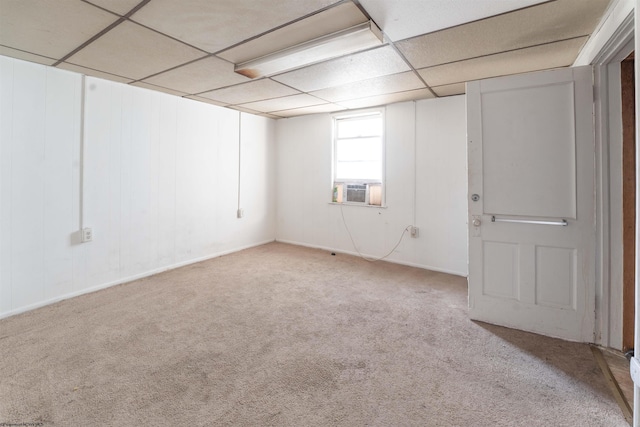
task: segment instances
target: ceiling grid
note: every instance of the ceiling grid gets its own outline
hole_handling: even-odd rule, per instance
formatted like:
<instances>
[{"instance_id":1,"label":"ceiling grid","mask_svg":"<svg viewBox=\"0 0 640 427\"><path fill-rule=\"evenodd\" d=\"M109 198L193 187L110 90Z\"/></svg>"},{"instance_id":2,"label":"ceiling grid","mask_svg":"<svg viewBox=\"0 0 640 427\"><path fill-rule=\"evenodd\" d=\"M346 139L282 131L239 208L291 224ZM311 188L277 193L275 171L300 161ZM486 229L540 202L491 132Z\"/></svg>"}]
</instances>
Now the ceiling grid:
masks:
<instances>
[{"instance_id":1,"label":"ceiling grid","mask_svg":"<svg viewBox=\"0 0 640 427\"><path fill-rule=\"evenodd\" d=\"M406 0L240 0L217 2L202 0L0 0L0 54L251 113L277 118L364 108L397 102L464 94L465 82L504 75L570 66L605 12L611 0L514 0L507 2L488 0L432 0L425 2ZM234 65L364 23L373 21L385 34L381 45L275 74L252 79L234 71Z\"/></svg>"}]
</instances>

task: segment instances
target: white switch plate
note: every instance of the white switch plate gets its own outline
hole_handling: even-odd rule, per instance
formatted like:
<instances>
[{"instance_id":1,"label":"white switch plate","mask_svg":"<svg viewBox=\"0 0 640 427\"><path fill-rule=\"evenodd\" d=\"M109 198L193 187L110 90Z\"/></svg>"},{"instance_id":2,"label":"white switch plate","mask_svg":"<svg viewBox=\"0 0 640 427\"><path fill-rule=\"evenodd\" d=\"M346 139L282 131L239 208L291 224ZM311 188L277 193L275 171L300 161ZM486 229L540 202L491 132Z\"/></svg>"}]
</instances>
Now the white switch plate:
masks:
<instances>
[{"instance_id":1,"label":"white switch plate","mask_svg":"<svg viewBox=\"0 0 640 427\"><path fill-rule=\"evenodd\" d=\"M92 228L88 227L86 227L82 229L82 242L91 242L93 237Z\"/></svg>"}]
</instances>

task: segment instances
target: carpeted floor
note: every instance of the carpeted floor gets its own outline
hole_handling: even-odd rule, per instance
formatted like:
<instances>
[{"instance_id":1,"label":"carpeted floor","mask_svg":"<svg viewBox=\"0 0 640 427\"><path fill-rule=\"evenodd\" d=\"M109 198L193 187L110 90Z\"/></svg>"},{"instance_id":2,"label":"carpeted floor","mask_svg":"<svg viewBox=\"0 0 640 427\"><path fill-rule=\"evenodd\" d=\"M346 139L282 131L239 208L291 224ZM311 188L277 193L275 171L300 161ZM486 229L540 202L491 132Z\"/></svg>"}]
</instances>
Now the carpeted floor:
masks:
<instances>
[{"instance_id":1,"label":"carpeted floor","mask_svg":"<svg viewBox=\"0 0 640 427\"><path fill-rule=\"evenodd\" d=\"M467 314L466 279L383 262L372 264L354 257L277 243L272 243L58 303L0 321L0 423L40 423L44 426L532 426L627 426L587 346L469 321Z\"/></svg>"}]
</instances>

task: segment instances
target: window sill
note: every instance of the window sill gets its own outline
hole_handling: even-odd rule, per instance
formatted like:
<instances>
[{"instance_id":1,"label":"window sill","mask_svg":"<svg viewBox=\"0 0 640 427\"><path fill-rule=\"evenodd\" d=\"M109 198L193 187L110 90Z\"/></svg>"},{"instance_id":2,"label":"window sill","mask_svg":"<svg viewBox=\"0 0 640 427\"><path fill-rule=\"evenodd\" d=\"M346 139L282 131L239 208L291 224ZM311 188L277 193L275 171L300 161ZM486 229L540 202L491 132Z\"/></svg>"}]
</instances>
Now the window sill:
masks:
<instances>
[{"instance_id":1,"label":"window sill","mask_svg":"<svg viewBox=\"0 0 640 427\"><path fill-rule=\"evenodd\" d=\"M384 209L388 207L385 205L380 206L376 205L372 205L360 203L355 203L341 202L343 203L335 202L329 202L327 203L331 205L346 206L351 206L367 208Z\"/></svg>"}]
</instances>

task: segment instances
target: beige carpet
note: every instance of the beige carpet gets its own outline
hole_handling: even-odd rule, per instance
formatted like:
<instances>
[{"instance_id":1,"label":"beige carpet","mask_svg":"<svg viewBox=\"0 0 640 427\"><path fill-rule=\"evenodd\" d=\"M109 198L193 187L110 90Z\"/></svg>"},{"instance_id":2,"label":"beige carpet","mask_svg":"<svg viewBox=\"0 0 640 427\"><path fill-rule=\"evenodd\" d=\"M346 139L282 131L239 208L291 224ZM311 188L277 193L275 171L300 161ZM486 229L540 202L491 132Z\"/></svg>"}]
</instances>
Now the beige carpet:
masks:
<instances>
[{"instance_id":1,"label":"beige carpet","mask_svg":"<svg viewBox=\"0 0 640 427\"><path fill-rule=\"evenodd\" d=\"M372 264L354 257L282 244L273 243L90 294L0 321L0 423L40 423L44 426L577 426L627 426L587 346L469 321L466 306L466 279L382 262Z\"/></svg>"}]
</instances>

